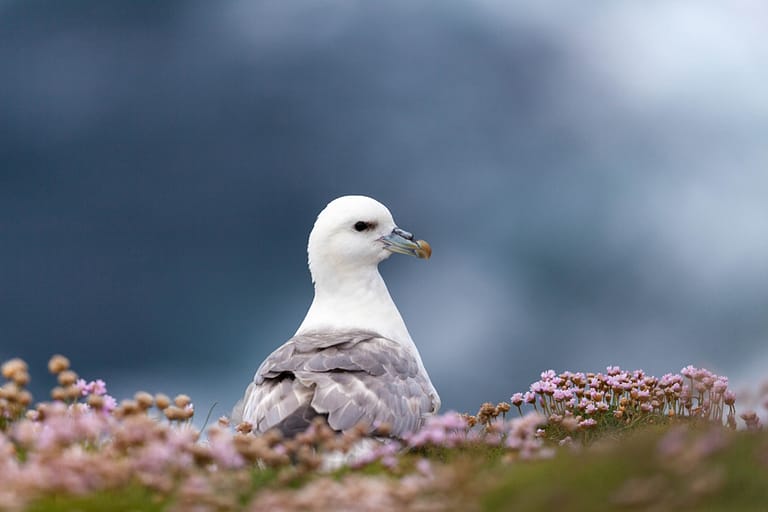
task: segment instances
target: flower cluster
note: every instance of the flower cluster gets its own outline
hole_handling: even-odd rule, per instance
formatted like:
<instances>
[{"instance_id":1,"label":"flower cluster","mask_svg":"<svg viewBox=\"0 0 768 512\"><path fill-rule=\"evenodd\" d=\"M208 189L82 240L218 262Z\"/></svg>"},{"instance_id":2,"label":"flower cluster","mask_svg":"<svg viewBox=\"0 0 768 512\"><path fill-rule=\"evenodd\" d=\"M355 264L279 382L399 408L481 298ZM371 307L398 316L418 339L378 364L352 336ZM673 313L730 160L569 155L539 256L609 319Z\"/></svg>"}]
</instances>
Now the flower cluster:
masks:
<instances>
[{"instance_id":1,"label":"flower cluster","mask_svg":"<svg viewBox=\"0 0 768 512\"><path fill-rule=\"evenodd\" d=\"M508 459L525 459L546 458L552 455L551 449L545 445L541 437L537 435L538 427L545 423L545 418L538 413L531 413L521 418L491 422L479 425L468 416L451 411L441 415L429 417L423 427L418 431L408 435L401 441L391 440L378 444L359 457L352 461L356 467L378 461L387 467L395 467L397 463L396 454L433 449L449 449L473 447L484 445L503 448Z\"/></svg>"},{"instance_id":2,"label":"flower cluster","mask_svg":"<svg viewBox=\"0 0 768 512\"><path fill-rule=\"evenodd\" d=\"M610 366L605 373L544 372L528 392L513 395L510 403L484 403L474 416L452 412L429 417L422 428L400 440L372 439L363 425L340 435L319 419L307 431L287 440L274 430L255 436L249 423L232 426L224 416L203 434L190 425L195 409L189 396L141 393L119 402L109 395L105 381L81 379L64 356L53 356L48 367L58 383L51 393L52 401L32 405L32 395L26 390L30 377L26 363L16 358L1 365L4 382L0 389L0 510L21 509L35 500L49 496L80 495L138 487L179 509L230 510L251 502L256 511L266 503L283 503L287 494L254 488L254 480L273 478L280 482L311 481L303 492L330 498L343 492L324 474L345 466L352 469L376 463L394 479L371 480L353 472L350 480L379 500L392 500L393 507L408 508L407 504L424 496L420 489L428 487L436 492L464 480L465 475L434 464L451 450L484 452L503 462L545 458L553 455L553 426L567 434L562 442L570 441L569 432L592 430L609 422L620 426L651 417L689 417L735 424L734 397L725 378L691 366L658 379L638 371L629 372ZM751 430L761 429L758 416L747 412L741 416ZM521 417L506 417L513 406L519 410ZM531 404L535 410L523 415L522 406ZM665 449L676 451L673 438ZM355 504L357 494L345 497ZM376 435L384 435L387 428L381 427ZM264 491L257 501L254 493Z\"/></svg>"},{"instance_id":3,"label":"flower cluster","mask_svg":"<svg viewBox=\"0 0 768 512\"><path fill-rule=\"evenodd\" d=\"M30 381L26 363L16 358L2 365L2 375L7 381L0 389L0 475L0 510L22 508L28 501L51 495L80 495L92 492L123 488L136 483L160 496L182 489L195 487L188 481L213 469L218 471L241 468L257 460L265 466L289 463L291 454L274 448L280 441L273 436L254 437L228 431L219 425L211 429L205 442L200 441L200 433L189 424L195 408L187 395L178 395L173 401L163 394L136 393L135 398L118 403L107 392L107 385L103 380L86 381L71 370L69 361L64 356L54 356L49 363L49 369L56 377L58 385L51 391L52 401L40 403L30 409L32 397L24 387Z\"/></svg>"},{"instance_id":4,"label":"flower cluster","mask_svg":"<svg viewBox=\"0 0 768 512\"><path fill-rule=\"evenodd\" d=\"M566 371L558 374L553 370L542 371L540 380L531 384L528 392L512 394L511 402L521 413L524 405L529 404L546 416L550 425L557 425L567 432L593 429L605 422L629 425L643 420L680 417L720 422L724 419L728 425L736 428L735 393L729 389L727 377L719 376L705 369L686 366L677 374L668 373L659 378L647 374L642 370L626 371L617 366L607 366L606 372L592 373ZM486 411L485 416L492 415L495 411ZM483 412L482 407L478 419Z\"/></svg>"}]
</instances>

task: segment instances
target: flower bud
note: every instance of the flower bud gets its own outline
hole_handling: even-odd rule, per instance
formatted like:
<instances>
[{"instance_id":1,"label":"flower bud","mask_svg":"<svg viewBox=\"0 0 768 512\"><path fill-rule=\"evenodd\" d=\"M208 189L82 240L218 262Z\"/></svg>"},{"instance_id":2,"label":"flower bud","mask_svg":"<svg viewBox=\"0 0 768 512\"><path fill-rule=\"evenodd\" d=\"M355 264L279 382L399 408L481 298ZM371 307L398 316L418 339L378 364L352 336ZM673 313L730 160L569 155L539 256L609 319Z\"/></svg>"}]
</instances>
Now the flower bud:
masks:
<instances>
[{"instance_id":1,"label":"flower bud","mask_svg":"<svg viewBox=\"0 0 768 512\"><path fill-rule=\"evenodd\" d=\"M153 406L154 401L153 397L150 393L140 391L135 394L134 398L139 407L144 410L148 409Z\"/></svg>"},{"instance_id":2,"label":"flower bud","mask_svg":"<svg viewBox=\"0 0 768 512\"><path fill-rule=\"evenodd\" d=\"M21 390L17 395L17 401L21 406L27 407L31 403L33 399L32 395L29 391L25 390Z\"/></svg>"},{"instance_id":3,"label":"flower bud","mask_svg":"<svg viewBox=\"0 0 768 512\"><path fill-rule=\"evenodd\" d=\"M65 356L61 355L55 355L48 361L48 367L49 371L53 374L58 374L64 371L69 369L70 365L70 361Z\"/></svg>"},{"instance_id":4,"label":"flower bud","mask_svg":"<svg viewBox=\"0 0 768 512\"><path fill-rule=\"evenodd\" d=\"M120 403L120 407L125 415L128 416L136 413L139 409L137 402L129 399L125 399Z\"/></svg>"},{"instance_id":5,"label":"flower bud","mask_svg":"<svg viewBox=\"0 0 768 512\"><path fill-rule=\"evenodd\" d=\"M155 403L158 409L163 410L167 408L171 404L170 398L166 395L162 393L155 394Z\"/></svg>"},{"instance_id":6,"label":"flower bud","mask_svg":"<svg viewBox=\"0 0 768 512\"><path fill-rule=\"evenodd\" d=\"M25 370L17 370L11 377L14 383L20 387L26 386L30 381L30 377L29 373Z\"/></svg>"},{"instance_id":7,"label":"flower bud","mask_svg":"<svg viewBox=\"0 0 768 512\"><path fill-rule=\"evenodd\" d=\"M247 422L243 422L239 423L235 428L236 431L242 434L247 434L253 431L253 426L251 423Z\"/></svg>"},{"instance_id":8,"label":"flower bud","mask_svg":"<svg viewBox=\"0 0 768 512\"><path fill-rule=\"evenodd\" d=\"M51 390L51 398L56 401L65 401L67 398L67 391L62 387L56 387Z\"/></svg>"},{"instance_id":9,"label":"flower bud","mask_svg":"<svg viewBox=\"0 0 768 512\"><path fill-rule=\"evenodd\" d=\"M58 374L58 381L60 385L65 387L73 385L77 380L78 376L75 372L70 370L66 370Z\"/></svg>"},{"instance_id":10,"label":"flower bud","mask_svg":"<svg viewBox=\"0 0 768 512\"><path fill-rule=\"evenodd\" d=\"M179 421L185 419L186 414L183 409L174 405L168 405L163 411L167 419L171 421Z\"/></svg>"},{"instance_id":11,"label":"flower bud","mask_svg":"<svg viewBox=\"0 0 768 512\"><path fill-rule=\"evenodd\" d=\"M14 358L4 363L1 368L2 376L7 379L12 379L14 374L20 371L26 372L28 369L26 362L18 358Z\"/></svg>"},{"instance_id":12,"label":"flower bud","mask_svg":"<svg viewBox=\"0 0 768 512\"><path fill-rule=\"evenodd\" d=\"M88 396L87 402L92 408L100 410L104 407L104 400L102 396L92 394Z\"/></svg>"},{"instance_id":13,"label":"flower bud","mask_svg":"<svg viewBox=\"0 0 768 512\"><path fill-rule=\"evenodd\" d=\"M82 393L80 389L74 385L69 385L64 388L66 393L67 399L72 401L76 400L81 397Z\"/></svg>"}]
</instances>

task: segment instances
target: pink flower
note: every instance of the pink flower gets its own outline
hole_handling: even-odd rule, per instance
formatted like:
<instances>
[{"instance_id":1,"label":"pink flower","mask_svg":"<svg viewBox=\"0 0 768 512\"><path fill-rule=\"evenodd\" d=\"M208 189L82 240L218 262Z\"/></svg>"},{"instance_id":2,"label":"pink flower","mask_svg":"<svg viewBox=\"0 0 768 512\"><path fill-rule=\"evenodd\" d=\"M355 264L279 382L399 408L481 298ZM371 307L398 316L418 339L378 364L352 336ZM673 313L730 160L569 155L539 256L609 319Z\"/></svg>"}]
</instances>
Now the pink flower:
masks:
<instances>
[{"instance_id":1,"label":"pink flower","mask_svg":"<svg viewBox=\"0 0 768 512\"><path fill-rule=\"evenodd\" d=\"M540 383L541 385L541 393L550 395L554 393L556 389L557 389L555 384L551 381L544 381Z\"/></svg>"},{"instance_id":2,"label":"pink flower","mask_svg":"<svg viewBox=\"0 0 768 512\"><path fill-rule=\"evenodd\" d=\"M680 374L681 374L686 377L693 378L694 374L696 373L697 369L691 365L689 365L680 370Z\"/></svg>"},{"instance_id":3,"label":"pink flower","mask_svg":"<svg viewBox=\"0 0 768 512\"><path fill-rule=\"evenodd\" d=\"M84 379L80 378L75 382L75 386L78 390L82 396L84 396L88 395L90 391L88 385Z\"/></svg>"},{"instance_id":4,"label":"pink flower","mask_svg":"<svg viewBox=\"0 0 768 512\"><path fill-rule=\"evenodd\" d=\"M722 394L727 390L728 386L728 379L724 377L718 377L714 382L712 388L714 393L718 394Z\"/></svg>"},{"instance_id":5,"label":"pink flower","mask_svg":"<svg viewBox=\"0 0 768 512\"><path fill-rule=\"evenodd\" d=\"M523 394L518 392L519 393L514 393L511 398L511 401L512 405L519 407L523 402L524 401Z\"/></svg>"},{"instance_id":6,"label":"pink flower","mask_svg":"<svg viewBox=\"0 0 768 512\"><path fill-rule=\"evenodd\" d=\"M177 454L177 450L173 448L170 444L164 442L154 441L145 445L138 451L133 459L133 467L137 470L152 473L161 473L166 471L171 462Z\"/></svg>"},{"instance_id":7,"label":"pink flower","mask_svg":"<svg viewBox=\"0 0 768 512\"><path fill-rule=\"evenodd\" d=\"M115 398L110 395L104 395L104 397L103 410L106 412L110 412L114 410L117 406L117 402Z\"/></svg>"},{"instance_id":8,"label":"pink flower","mask_svg":"<svg viewBox=\"0 0 768 512\"><path fill-rule=\"evenodd\" d=\"M554 370L550 369L546 371L541 373L541 380L544 381L549 381L555 378L556 374Z\"/></svg>"},{"instance_id":9,"label":"pink flower","mask_svg":"<svg viewBox=\"0 0 768 512\"><path fill-rule=\"evenodd\" d=\"M223 439L215 438L210 441L211 454L219 467L230 469L243 467L245 461L235 448L230 439Z\"/></svg>"},{"instance_id":10,"label":"pink flower","mask_svg":"<svg viewBox=\"0 0 768 512\"><path fill-rule=\"evenodd\" d=\"M91 393L98 395L105 395L107 391L106 385L104 381L100 379L98 379L90 383L91 389Z\"/></svg>"}]
</instances>

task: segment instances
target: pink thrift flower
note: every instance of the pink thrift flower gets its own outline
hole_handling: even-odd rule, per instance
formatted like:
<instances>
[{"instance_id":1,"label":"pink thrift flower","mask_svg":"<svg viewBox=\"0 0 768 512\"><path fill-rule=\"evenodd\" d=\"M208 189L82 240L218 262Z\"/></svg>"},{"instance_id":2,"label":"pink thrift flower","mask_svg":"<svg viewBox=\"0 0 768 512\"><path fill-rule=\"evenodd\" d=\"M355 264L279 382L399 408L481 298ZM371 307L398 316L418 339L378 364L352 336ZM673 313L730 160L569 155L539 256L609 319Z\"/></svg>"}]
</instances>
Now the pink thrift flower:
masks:
<instances>
[{"instance_id":1,"label":"pink thrift flower","mask_svg":"<svg viewBox=\"0 0 768 512\"><path fill-rule=\"evenodd\" d=\"M89 389L88 385L84 379L80 378L75 382L75 386L83 397L89 394Z\"/></svg>"},{"instance_id":2,"label":"pink thrift flower","mask_svg":"<svg viewBox=\"0 0 768 512\"><path fill-rule=\"evenodd\" d=\"M728 386L728 382L727 378L720 377L714 381L712 388L714 393L718 394L722 394L727 390Z\"/></svg>"},{"instance_id":3,"label":"pink thrift flower","mask_svg":"<svg viewBox=\"0 0 768 512\"><path fill-rule=\"evenodd\" d=\"M137 451L135 456L132 461L135 469L141 471L160 474L167 470L168 467L174 459L177 454L177 450L168 443L155 441L146 444Z\"/></svg>"},{"instance_id":4,"label":"pink thrift flower","mask_svg":"<svg viewBox=\"0 0 768 512\"><path fill-rule=\"evenodd\" d=\"M691 365L689 365L680 370L680 374L686 377L693 378L693 377L696 372L696 368Z\"/></svg>"},{"instance_id":5,"label":"pink thrift flower","mask_svg":"<svg viewBox=\"0 0 768 512\"><path fill-rule=\"evenodd\" d=\"M550 369L546 371L541 373L541 380L544 381L549 381L555 378L556 376L556 372L552 369Z\"/></svg>"},{"instance_id":6,"label":"pink thrift flower","mask_svg":"<svg viewBox=\"0 0 768 512\"><path fill-rule=\"evenodd\" d=\"M245 461L235 448L230 439L229 440L216 438L211 440L210 444L211 454L219 467L230 469L239 468L243 466Z\"/></svg>"},{"instance_id":7,"label":"pink thrift flower","mask_svg":"<svg viewBox=\"0 0 768 512\"><path fill-rule=\"evenodd\" d=\"M101 379L97 379L97 380L90 383L91 393L101 396L106 394L107 390L105 382Z\"/></svg>"},{"instance_id":8,"label":"pink thrift flower","mask_svg":"<svg viewBox=\"0 0 768 512\"><path fill-rule=\"evenodd\" d=\"M110 395L104 395L104 401L103 410L108 413L113 411L117 406L117 402L115 398Z\"/></svg>"},{"instance_id":9,"label":"pink thrift flower","mask_svg":"<svg viewBox=\"0 0 768 512\"><path fill-rule=\"evenodd\" d=\"M431 419L440 419L434 423L442 426L444 429L455 430L465 429L467 426L466 420L458 413L454 411L449 411L439 416L430 418Z\"/></svg>"}]
</instances>

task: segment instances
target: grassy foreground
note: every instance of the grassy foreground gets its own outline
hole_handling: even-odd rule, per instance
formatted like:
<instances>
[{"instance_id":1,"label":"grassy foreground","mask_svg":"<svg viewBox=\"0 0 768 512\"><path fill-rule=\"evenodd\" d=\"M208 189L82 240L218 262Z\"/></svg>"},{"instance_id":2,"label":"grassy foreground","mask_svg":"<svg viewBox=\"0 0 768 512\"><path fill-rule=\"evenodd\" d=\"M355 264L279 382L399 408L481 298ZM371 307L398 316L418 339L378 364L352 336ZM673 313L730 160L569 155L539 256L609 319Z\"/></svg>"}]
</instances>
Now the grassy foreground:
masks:
<instances>
[{"instance_id":1,"label":"grassy foreground","mask_svg":"<svg viewBox=\"0 0 768 512\"><path fill-rule=\"evenodd\" d=\"M278 478L276 472L254 469L249 480L235 479L229 492L246 498L233 502L229 499L193 501L187 496L179 503L138 485L80 496L54 495L35 500L24 509L32 511L69 511L136 510L157 511L170 509L223 510L239 509L254 510L504 510L530 511L553 510L659 510L764 511L768 509L768 437L763 433L676 430L665 427L643 429L624 439L575 451L561 451L551 459L512 463L482 447L456 449L454 453L426 454L429 462L428 474L403 470L393 471L379 465L327 475L318 473L295 478ZM663 446L682 441L682 453L665 453ZM406 455L401 462L404 468L416 464L415 455Z\"/></svg>"},{"instance_id":2,"label":"grassy foreground","mask_svg":"<svg viewBox=\"0 0 768 512\"><path fill-rule=\"evenodd\" d=\"M659 378L612 367L605 373L544 372L528 393L512 395L510 403L484 404L474 416L448 413L430 419L422 430L406 439L387 443L371 442L366 427L339 436L320 423L295 439L283 439L275 433L253 436L247 423L231 427L223 417L201 436L188 422L195 411L189 397L141 394L119 404L108 395L104 382L80 380L64 357L53 357L49 368L61 384L51 392L54 401L33 405L24 387L29 381L26 365L17 359L2 366L7 383L0 388L0 511L80 511L125 510L137 511L412 510L712 510L768 511L768 433L753 413L741 414L747 429L736 430L735 399L724 378L693 367Z\"/></svg>"}]
</instances>

